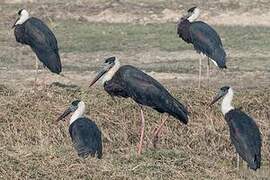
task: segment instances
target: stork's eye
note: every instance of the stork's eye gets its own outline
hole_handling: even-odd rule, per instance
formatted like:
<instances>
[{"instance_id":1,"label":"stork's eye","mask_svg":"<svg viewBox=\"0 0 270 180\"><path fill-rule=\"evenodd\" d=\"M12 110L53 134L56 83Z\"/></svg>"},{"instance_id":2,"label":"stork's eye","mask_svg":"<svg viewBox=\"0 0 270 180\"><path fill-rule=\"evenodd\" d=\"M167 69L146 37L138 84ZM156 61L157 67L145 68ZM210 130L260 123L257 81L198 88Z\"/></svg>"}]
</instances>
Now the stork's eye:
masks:
<instances>
[{"instance_id":1,"label":"stork's eye","mask_svg":"<svg viewBox=\"0 0 270 180\"><path fill-rule=\"evenodd\" d=\"M76 100L71 103L73 107L74 105L74 107L78 106L78 105L80 101L81 100Z\"/></svg>"},{"instance_id":2,"label":"stork's eye","mask_svg":"<svg viewBox=\"0 0 270 180\"><path fill-rule=\"evenodd\" d=\"M18 13L18 15L21 15L22 10L19 10Z\"/></svg>"},{"instance_id":3,"label":"stork's eye","mask_svg":"<svg viewBox=\"0 0 270 180\"><path fill-rule=\"evenodd\" d=\"M115 59L115 57L111 57L107 59L106 58L105 63L111 64L112 63L114 63Z\"/></svg>"}]
</instances>

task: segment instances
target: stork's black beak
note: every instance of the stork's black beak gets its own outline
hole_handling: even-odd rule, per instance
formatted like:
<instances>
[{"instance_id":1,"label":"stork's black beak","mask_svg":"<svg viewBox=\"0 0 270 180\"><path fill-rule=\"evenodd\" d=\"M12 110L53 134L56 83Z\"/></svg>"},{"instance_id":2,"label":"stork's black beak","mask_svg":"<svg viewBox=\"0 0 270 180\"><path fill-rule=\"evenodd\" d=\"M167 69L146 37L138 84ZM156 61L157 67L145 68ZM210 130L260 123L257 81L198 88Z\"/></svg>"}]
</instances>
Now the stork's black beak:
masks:
<instances>
[{"instance_id":1,"label":"stork's black beak","mask_svg":"<svg viewBox=\"0 0 270 180\"><path fill-rule=\"evenodd\" d=\"M72 112L71 108L68 108L68 109L64 111L64 112L56 121L58 122L63 119L67 116Z\"/></svg>"},{"instance_id":2,"label":"stork's black beak","mask_svg":"<svg viewBox=\"0 0 270 180\"><path fill-rule=\"evenodd\" d=\"M210 106L211 106L215 103L221 98L224 96L224 95L225 94L220 91L214 98L212 101L209 105Z\"/></svg>"},{"instance_id":3,"label":"stork's black beak","mask_svg":"<svg viewBox=\"0 0 270 180\"><path fill-rule=\"evenodd\" d=\"M11 29L13 29L14 28L16 24L19 19L19 16L14 23Z\"/></svg>"},{"instance_id":4,"label":"stork's black beak","mask_svg":"<svg viewBox=\"0 0 270 180\"><path fill-rule=\"evenodd\" d=\"M105 64L105 66L100 69L95 77L92 81L89 86L90 88L94 83L95 85L95 81L96 82L107 72L114 66L114 63L110 64Z\"/></svg>"}]
</instances>

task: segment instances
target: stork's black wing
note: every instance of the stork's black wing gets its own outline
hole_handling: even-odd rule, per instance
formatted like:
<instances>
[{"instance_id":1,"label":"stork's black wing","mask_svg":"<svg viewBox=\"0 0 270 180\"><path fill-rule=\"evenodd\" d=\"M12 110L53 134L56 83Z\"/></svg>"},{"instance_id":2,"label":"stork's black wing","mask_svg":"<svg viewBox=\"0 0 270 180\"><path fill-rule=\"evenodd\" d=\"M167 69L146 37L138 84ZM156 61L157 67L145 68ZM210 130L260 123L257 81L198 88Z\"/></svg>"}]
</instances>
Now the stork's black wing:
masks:
<instances>
[{"instance_id":1,"label":"stork's black wing","mask_svg":"<svg viewBox=\"0 0 270 180\"><path fill-rule=\"evenodd\" d=\"M199 21L191 23L191 24L189 29L190 33L191 40L194 47L198 52L202 52L217 63L218 67L222 68L226 68L226 54L223 48L223 46L220 38L216 31L210 26L207 24L203 22Z\"/></svg>"},{"instance_id":2,"label":"stork's black wing","mask_svg":"<svg viewBox=\"0 0 270 180\"><path fill-rule=\"evenodd\" d=\"M72 123L69 128L70 135L75 148L77 151L79 156L84 158L86 157L90 154L91 156L95 156L96 153L98 158L102 158L102 145L101 132L98 128L96 124L92 121L86 118L79 118Z\"/></svg>"},{"instance_id":3,"label":"stork's black wing","mask_svg":"<svg viewBox=\"0 0 270 180\"><path fill-rule=\"evenodd\" d=\"M255 170L260 167L261 157L261 145L262 145L260 132L259 129L253 119L243 112L237 109L236 110L232 110L228 112L225 116L225 118L229 126L230 130L230 134L231 140L240 156L248 163L249 167Z\"/></svg>"},{"instance_id":4,"label":"stork's black wing","mask_svg":"<svg viewBox=\"0 0 270 180\"><path fill-rule=\"evenodd\" d=\"M144 105L149 106L158 111L162 113L166 112L186 124L188 121L188 115L186 108L178 101L157 81L145 73L138 69L132 66L127 65L121 67L116 73L113 78L109 83L111 83L110 90L104 89L108 92L111 90L117 93L115 94L124 97L130 97L138 103Z\"/></svg>"},{"instance_id":5,"label":"stork's black wing","mask_svg":"<svg viewBox=\"0 0 270 180\"><path fill-rule=\"evenodd\" d=\"M29 45L36 54L39 59L51 72L59 74L61 72L62 68L60 58L58 51L58 48L57 41L54 35L51 30L47 27L47 25L40 20L36 18L33 17L29 19L22 25L17 25L19 26L15 28L15 36L17 41L22 43L25 44Z\"/></svg>"}]
</instances>

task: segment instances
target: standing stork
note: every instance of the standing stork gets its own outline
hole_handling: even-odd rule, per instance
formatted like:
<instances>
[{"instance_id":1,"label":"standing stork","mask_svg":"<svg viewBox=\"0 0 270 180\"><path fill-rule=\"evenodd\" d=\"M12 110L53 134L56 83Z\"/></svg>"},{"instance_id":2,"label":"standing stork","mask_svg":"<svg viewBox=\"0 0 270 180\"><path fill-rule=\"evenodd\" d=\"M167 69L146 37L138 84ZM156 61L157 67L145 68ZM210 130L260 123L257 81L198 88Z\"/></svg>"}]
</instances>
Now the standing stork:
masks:
<instances>
[{"instance_id":1,"label":"standing stork","mask_svg":"<svg viewBox=\"0 0 270 180\"><path fill-rule=\"evenodd\" d=\"M223 86L220 90L217 96L213 100L210 105L211 106L221 98L224 97L221 106L221 110L229 127L230 133L231 142L235 147L237 152L247 163L249 167L254 170L260 168L261 160L261 148L262 144L261 135L258 127L253 119L239 109L235 109L231 104L233 97L233 89L227 86ZM239 167L239 162L237 164Z\"/></svg>"},{"instance_id":2,"label":"standing stork","mask_svg":"<svg viewBox=\"0 0 270 180\"><path fill-rule=\"evenodd\" d=\"M194 48L197 52L201 54L199 61L200 62L199 67L199 87L200 89L201 74L202 56L205 55L208 57L207 72L207 76L209 80L209 72L210 64L209 59L217 66L221 69L226 68L226 54L224 49L220 38L218 34L212 27L205 23L201 21L196 21L200 14L200 10L196 7L191 7L188 11L187 15L184 16L178 21L177 26L177 33L185 42L193 44Z\"/></svg>"},{"instance_id":3,"label":"standing stork","mask_svg":"<svg viewBox=\"0 0 270 180\"><path fill-rule=\"evenodd\" d=\"M154 133L154 139L153 143L155 148L159 133L164 124L170 115L181 121L182 123L187 124L188 122L188 113L184 105L183 105L177 100L157 81L145 73L138 69L132 66L128 65L120 66L119 60L114 57L109 57L111 58L106 59L103 67L97 74L90 84L90 87L97 81L102 77L102 83L106 92L113 97L115 96L120 97L127 98L131 98L140 106L141 118L141 131L140 142L138 148L138 154L140 155L142 150L142 146L144 133L144 116L142 107L143 105L148 106L156 110L161 113L167 113L168 115L161 123Z\"/></svg>"},{"instance_id":4,"label":"standing stork","mask_svg":"<svg viewBox=\"0 0 270 180\"><path fill-rule=\"evenodd\" d=\"M93 158L97 153L97 158L101 159L102 155L102 146L101 131L100 131L95 123L89 119L83 116L84 114L85 109L85 105L84 101L76 100L71 103L70 107L66 110L65 109L64 113L56 120L59 121L63 119L68 115L73 112L74 112L70 119L69 126L69 132L74 146L77 151L79 157L85 158L89 156L90 154Z\"/></svg>"},{"instance_id":5,"label":"standing stork","mask_svg":"<svg viewBox=\"0 0 270 180\"><path fill-rule=\"evenodd\" d=\"M17 42L24 44L29 45L35 53L37 57L43 64L46 67L53 73L60 74L62 68L60 58L58 51L58 46L56 38L52 32L45 23L38 19L34 17L30 17L28 12L25 9L21 9L18 13L19 16L12 27L13 29L15 26L14 34ZM36 58L36 72L35 83L36 85L37 77L38 65L38 61Z\"/></svg>"}]
</instances>

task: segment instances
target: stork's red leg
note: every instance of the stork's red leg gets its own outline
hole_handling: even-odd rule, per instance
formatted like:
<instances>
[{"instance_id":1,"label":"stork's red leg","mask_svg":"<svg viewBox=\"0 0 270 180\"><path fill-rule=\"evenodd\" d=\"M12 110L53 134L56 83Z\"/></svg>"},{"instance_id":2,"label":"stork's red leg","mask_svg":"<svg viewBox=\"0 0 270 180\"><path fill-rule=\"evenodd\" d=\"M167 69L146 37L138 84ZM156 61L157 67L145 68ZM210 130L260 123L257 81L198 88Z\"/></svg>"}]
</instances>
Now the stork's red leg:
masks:
<instances>
[{"instance_id":1,"label":"stork's red leg","mask_svg":"<svg viewBox=\"0 0 270 180\"><path fill-rule=\"evenodd\" d=\"M140 137L140 141L138 147L138 155L141 155L142 151L142 147L143 143L144 133L145 121L144 116L143 109L140 105L141 120L141 130L140 135L141 133Z\"/></svg>"},{"instance_id":2,"label":"stork's red leg","mask_svg":"<svg viewBox=\"0 0 270 180\"><path fill-rule=\"evenodd\" d=\"M156 144L157 144L160 132L160 131L164 125L167 120L169 116L168 114L162 121L161 123L154 133L153 144L154 148L156 148Z\"/></svg>"}]
</instances>

